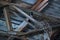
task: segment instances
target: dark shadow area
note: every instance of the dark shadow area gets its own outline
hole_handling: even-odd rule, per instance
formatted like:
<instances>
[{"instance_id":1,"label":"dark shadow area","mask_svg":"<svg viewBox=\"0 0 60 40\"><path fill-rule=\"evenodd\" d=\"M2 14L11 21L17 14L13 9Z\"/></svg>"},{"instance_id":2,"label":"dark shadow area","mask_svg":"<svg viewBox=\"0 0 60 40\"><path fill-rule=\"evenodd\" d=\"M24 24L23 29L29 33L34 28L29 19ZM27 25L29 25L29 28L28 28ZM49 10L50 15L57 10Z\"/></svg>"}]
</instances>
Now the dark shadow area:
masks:
<instances>
[{"instance_id":1,"label":"dark shadow area","mask_svg":"<svg viewBox=\"0 0 60 40\"><path fill-rule=\"evenodd\" d=\"M53 34L51 37L51 40L60 40L60 31L59 30L54 33Z\"/></svg>"},{"instance_id":2,"label":"dark shadow area","mask_svg":"<svg viewBox=\"0 0 60 40\"><path fill-rule=\"evenodd\" d=\"M22 39L15 38L12 40L20 40Z\"/></svg>"}]
</instances>

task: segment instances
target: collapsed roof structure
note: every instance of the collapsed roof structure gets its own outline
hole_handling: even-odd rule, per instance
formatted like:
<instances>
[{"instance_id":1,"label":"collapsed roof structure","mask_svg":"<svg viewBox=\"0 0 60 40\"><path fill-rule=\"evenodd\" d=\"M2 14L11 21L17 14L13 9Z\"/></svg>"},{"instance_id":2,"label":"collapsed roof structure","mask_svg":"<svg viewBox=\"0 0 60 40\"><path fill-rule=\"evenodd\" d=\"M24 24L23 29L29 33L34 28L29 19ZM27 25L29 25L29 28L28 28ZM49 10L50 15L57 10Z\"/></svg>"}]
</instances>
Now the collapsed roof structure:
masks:
<instances>
[{"instance_id":1,"label":"collapsed roof structure","mask_svg":"<svg viewBox=\"0 0 60 40\"><path fill-rule=\"evenodd\" d=\"M60 14L59 9L60 11L59 7L60 9L59 0L52 0L54 1L48 0L0 0L0 35L1 33L0 37L1 35L1 40L59 40L60 37L59 37L60 30L59 32L60 26L60 15L59 12ZM57 37L58 35L58 38L55 37Z\"/></svg>"}]
</instances>

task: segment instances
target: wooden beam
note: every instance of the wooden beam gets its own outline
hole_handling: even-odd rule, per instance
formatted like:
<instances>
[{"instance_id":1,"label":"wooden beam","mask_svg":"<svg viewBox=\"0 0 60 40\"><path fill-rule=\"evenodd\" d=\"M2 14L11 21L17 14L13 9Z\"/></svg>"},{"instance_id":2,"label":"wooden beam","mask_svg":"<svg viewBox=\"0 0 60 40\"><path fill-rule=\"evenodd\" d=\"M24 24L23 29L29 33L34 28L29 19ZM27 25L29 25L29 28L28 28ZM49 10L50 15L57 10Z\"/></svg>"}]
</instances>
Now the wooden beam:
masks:
<instances>
[{"instance_id":1,"label":"wooden beam","mask_svg":"<svg viewBox=\"0 0 60 40\"><path fill-rule=\"evenodd\" d=\"M10 31L14 30L12 29L12 25L10 20L10 16L7 12L6 8L4 8L3 12L4 10L4 14L6 22L7 27L9 31Z\"/></svg>"},{"instance_id":2,"label":"wooden beam","mask_svg":"<svg viewBox=\"0 0 60 40\"><path fill-rule=\"evenodd\" d=\"M40 8L39 8L38 12L42 11L48 4L47 2L45 5Z\"/></svg>"},{"instance_id":3,"label":"wooden beam","mask_svg":"<svg viewBox=\"0 0 60 40\"><path fill-rule=\"evenodd\" d=\"M34 10L43 0L37 0L36 4L30 9Z\"/></svg>"}]
</instances>

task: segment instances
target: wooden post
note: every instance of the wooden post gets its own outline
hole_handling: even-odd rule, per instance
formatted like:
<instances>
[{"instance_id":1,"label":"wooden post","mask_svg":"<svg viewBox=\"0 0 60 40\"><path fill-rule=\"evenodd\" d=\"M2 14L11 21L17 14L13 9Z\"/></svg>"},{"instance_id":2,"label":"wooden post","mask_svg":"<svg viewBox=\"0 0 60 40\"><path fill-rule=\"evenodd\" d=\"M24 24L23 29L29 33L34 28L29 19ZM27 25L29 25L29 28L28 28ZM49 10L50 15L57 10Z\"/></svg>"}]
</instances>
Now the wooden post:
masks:
<instances>
[{"instance_id":1,"label":"wooden post","mask_svg":"<svg viewBox=\"0 0 60 40\"><path fill-rule=\"evenodd\" d=\"M4 8L3 12L4 10L5 21L6 19L6 24L8 28L9 31L12 31L12 25L10 20L10 16L7 12L5 8Z\"/></svg>"}]
</instances>

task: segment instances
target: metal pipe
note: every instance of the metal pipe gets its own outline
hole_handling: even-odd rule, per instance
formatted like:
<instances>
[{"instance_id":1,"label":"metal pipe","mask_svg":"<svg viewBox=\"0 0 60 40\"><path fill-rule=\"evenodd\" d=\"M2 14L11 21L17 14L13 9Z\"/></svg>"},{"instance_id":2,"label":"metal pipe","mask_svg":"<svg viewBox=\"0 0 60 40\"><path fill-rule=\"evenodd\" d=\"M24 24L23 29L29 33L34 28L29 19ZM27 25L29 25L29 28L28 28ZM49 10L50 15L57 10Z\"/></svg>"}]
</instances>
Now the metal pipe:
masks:
<instances>
[{"instance_id":1,"label":"metal pipe","mask_svg":"<svg viewBox=\"0 0 60 40\"><path fill-rule=\"evenodd\" d=\"M26 27L28 23L25 21L24 21L18 26L19 27L14 30L15 31L20 31L25 27Z\"/></svg>"},{"instance_id":2,"label":"metal pipe","mask_svg":"<svg viewBox=\"0 0 60 40\"><path fill-rule=\"evenodd\" d=\"M22 14L35 23L37 24L40 23L33 18L28 15L23 11L15 6L12 7L14 8L19 12Z\"/></svg>"},{"instance_id":3,"label":"metal pipe","mask_svg":"<svg viewBox=\"0 0 60 40\"><path fill-rule=\"evenodd\" d=\"M11 11L15 16L19 18L19 20L24 21L22 18L23 17L21 17L15 12ZM12 18L14 18L13 16Z\"/></svg>"},{"instance_id":4,"label":"metal pipe","mask_svg":"<svg viewBox=\"0 0 60 40\"><path fill-rule=\"evenodd\" d=\"M22 21L26 21L28 24L34 28L36 27L34 25L30 23L26 20L18 15L17 13L13 12L12 13L20 19L22 19Z\"/></svg>"},{"instance_id":5,"label":"metal pipe","mask_svg":"<svg viewBox=\"0 0 60 40\"><path fill-rule=\"evenodd\" d=\"M16 14L14 15L22 19L24 22L22 24L21 23L17 29L14 30L16 31L20 31L28 24L34 28L35 28L35 26L27 21L28 19L29 21L28 17L27 20L24 19L20 17L17 13L13 12L13 14Z\"/></svg>"}]
</instances>

